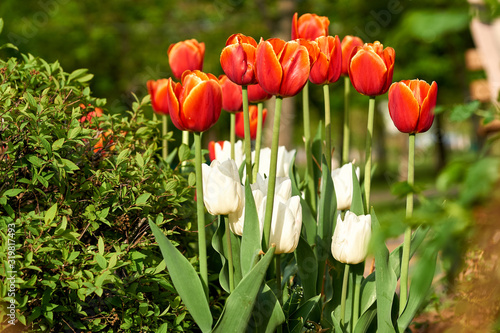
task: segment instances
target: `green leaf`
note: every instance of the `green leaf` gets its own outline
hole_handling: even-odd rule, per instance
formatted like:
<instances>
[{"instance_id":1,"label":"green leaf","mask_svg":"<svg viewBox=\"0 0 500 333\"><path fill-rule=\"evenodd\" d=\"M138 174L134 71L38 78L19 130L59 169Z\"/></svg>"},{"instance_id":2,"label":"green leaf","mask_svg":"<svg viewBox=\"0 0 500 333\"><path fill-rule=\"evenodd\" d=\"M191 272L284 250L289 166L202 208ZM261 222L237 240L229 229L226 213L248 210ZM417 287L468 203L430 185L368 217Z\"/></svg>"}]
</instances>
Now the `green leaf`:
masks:
<instances>
[{"instance_id":1,"label":"green leaf","mask_svg":"<svg viewBox=\"0 0 500 333\"><path fill-rule=\"evenodd\" d=\"M139 205L145 205L148 199L150 198L151 194L152 193L143 193L143 194L139 196L136 200L135 205L141 206Z\"/></svg>"},{"instance_id":2,"label":"green leaf","mask_svg":"<svg viewBox=\"0 0 500 333\"><path fill-rule=\"evenodd\" d=\"M288 331L293 333L297 333L301 332L303 327L305 323L309 320L310 316L314 315L315 313L319 315L320 309L319 307L321 295L317 295L303 303L295 312L291 314L287 321L288 327Z\"/></svg>"},{"instance_id":3,"label":"green leaf","mask_svg":"<svg viewBox=\"0 0 500 333\"><path fill-rule=\"evenodd\" d=\"M116 164L117 166L123 162L127 159L130 152L129 148L122 150L117 157L116 162Z\"/></svg>"},{"instance_id":4,"label":"green leaf","mask_svg":"<svg viewBox=\"0 0 500 333\"><path fill-rule=\"evenodd\" d=\"M81 131L81 127L78 126L76 127L71 128L68 132L67 138L70 140L76 137Z\"/></svg>"},{"instance_id":5,"label":"green leaf","mask_svg":"<svg viewBox=\"0 0 500 333\"><path fill-rule=\"evenodd\" d=\"M416 265L410 285L410 289L407 303L405 309L398 319L398 327L400 332L404 332L411 322L422 304L427 297L434 277L438 252L433 246L426 246L423 254Z\"/></svg>"},{"instance_id":6,"label":"green leaf","mask_svg":"<svg viewBox=\"0 0 500 333\"><path fill-rule=\"evenodd\" d=\"M73 162L67 159L61 158L61 162L65 165L64 166L68 168L69 173L74 173L71 171L79 170L79 167Z\"/></svg>"},{"instance_id":7,"label":"green leaf","mask_svg":"<svg viewBox=\"0 0 500 333\"><path fill-rule=\"evenodd\" d=\"M325 245L328 249L333 234L334 214L337 206L334 186L330 171L323 156L322 165L321 193L318 210L319 213L318 218L318 235L325 243Z\"/></svg>"},{"instance_id":8,"label":"green leaf","mask_svg":"<svg viewBox=\"0 0 500 333\"><path fill-rule=\"evenodd\" d=\"M95 256L95 258L98 264L101 269L105 269L107 267L107 263L106 259L100 254L98 252Z\"/></svg>"},{"instance_id":9,"label":"green leaf","mask_svg":"<svg viewBox=\"0 0 500 333\"><path fill-rule=\"evenodd\" d=\"M304 238L300 237L298 245L294 253L298 268L298 274L302 282L303 289L304 293L304 300L307 300L317 295L316 288L317 277L318 271L318 264L317 259L314 252L310 246Z\"/></svg>"},{"instance_id":10,"label":"green leaf","mask_svg":"<svg viewBox=\"0 0 500 333\"><path fill-rule=\"evenodd\" d=\"M377 316L378 332L396 332L395 328L392 323L392 307L397 283L397 279L395 274L391 267L389 267L389 252L385 244L385 240L381 237L380 226L379 222L372 207L371 214L372 226L374 233L375 262L377 269L375 270L377 303Z\"/></svg>"},{"instance_id":11,"label":"green leaf","mask_svg":"<svg viewBox=\"0 0 500 333\"><path fill-rule=\"evenodd\" d=\"M60 149L63 145L65 141L65 139L63 138L61 138L59 139L54 142L53 142L52 146L52 150L55 151Z\"/></svg>"},{"instance_id":12,"label":"green leaf","mask_svg":"<svg viewBox=\"0 0 500 333\"><path fill-rule=\"evenodd\" d=\"M187 160L190 158L191 152L189 146L183 143L182 143L179 148L178 153L179 161L182 162Z\"/></svg>"},{"instance_id":13,"label":"green leaf","mask_svg":"<svg viewBox=\"0 0 500 333\"><path fill-rule=\"evenodd\" d=\"M206 298L204 289L198 275L188 260L172 244L158 227L150 221L149 225L161 250L164 259L166 263L169 274L176 289L193 318L203 332L210 332L211 330L213 321L209 305Z\"/></svg>"},{"instance_id":14,"label":"green leaf","mask_svg":"<svg viewBox=\"0 0 500 333\"><path fill-rule=\"evenodd\" d=\"M240 260L241 264L241 269L243 276L247 275L258 260L258 256L261 249L261 241L260 243L261 235L257 211L250 184L245 184L245 222L243 228L243 234L241 244Z\"/></svg>"},{"instance_id":15,"label":"green leaf","mask_svg":"<svg viewBox=\"0 0 500 333\"><path fill-rule=\"evenodd\" d=\"M265 276L267 270L273 258L275 247L271 247L266 254L243 279L227 299L222 316L216 326L213 333L239 332L245 332L249 321L251 317L254 305Z\"/></svg>"},{"instance_id":16,"label":"green leaf","mask_svg":"<svg viewBox=\"0 0 500 333\"><path fill-rule=\"evenodd\" d=\"M32 95L27 91L26 91L23 96L24 96L25 100L29 102L28 103L33 107L36 108L38 104Z\"/></svg>"},{"instance_id":17,"label":"green leaf","mask_svg":"<svg viewBox=\"0 0 500 333\"><path fill-rule=\"evenodd\" d=\"M4 24L4 22L2 18L1 17L0 20L0 35L3 30Z\"/></svg>"},{"instance_id":18,"label":"green leaf","mask_svg":"<svg viewBox=\"0 0 500 333\"><path fill-rule=\"evenodd\" d=\"M31 155L27 158L30 163L36 167L42 167L45 161L39 158L35 155Z\"/></svg>"},{"instance_id":19,"label":"green leaf","mask_svg":"<svg viewBox=\"0 0 500 333\"><path fill-rule=\"evenodd\" d=\"M354 333L366 333L370 326L377 313L377 308L373 307L368 310L362 314L354 328ZM402 332L404 331L399 331Z\"/></svg>"},{"instance_id":20,"label":"green leaf","mask_svg":"<svg viewBox=\"0 0 500 333\"><path fill-rule=\"evenodd\" d=\"M136 158L135 158L137 166L142 169L144 166L144 160L141 154L136 154Z\"/></svg>"},{"instance_id":21,"label":"green leaf","mask_svg":"<svg viewBox=\"0 0 500 333\"><path fill-rule=\"evenodd\" d=\"M8 197L12 197L16 196L24 191L24 189L14 188L12 189L10 189L4 192L3 195Z\"/></svg>"},{"instance_id":22,"label":"green leaf","mask_svg":"<svg viewBox=\"0 0 500 333\"><path fill-rule=\"evenodd\" d=\"M50 207L48 211L46 211L44 218L45 225L46 225L50 224L55 217L57 213L57 203L54 204L54 205Z\"/></svg>"},{"instance_id":23,"label":"green leaf","mask_svg":"<svg viewBox=\"0 0 500 333\"><path fill-rule=\"evenodd\" d=\"M98 244L98 252L100 255L104 255L104 241L102 237L100 236L99 235Z\"/></svg>"},{"instance_id":24,"label":"green leaf","mask_svg":"<svg viewBox=\"0 0 500 333\"><path fill-rule=\"evenodd\" d=\"M272 290L265 283L257 297L257 299L252 312L252 316L245 332L248 333L272 333L276 332L276 328L285 321L285 316L280 304Z\"/></svg>"},{"instance_id":25,"label":"green leaf","mask_svg":"<svg viewBox=\"0 0 500 333\"><path fill-rule=\"evenodd\" d=\"M76 81L83 83L84 82L90 81L94 76L93 74L87 74L85 75L84 75L76 79Z\"/></svg>"},{"instance_id":26,"label":"green leaf","mask_svg":"<svg viewBox=\"0 0 500 333\"><path fill-rule=\"evenodd\" d=\"M89 69L78 69L74 71L68 76L67 82L69 83L72 80L85 74L88 70Z\"/></svg>"},{"instance_id":27,"label":"green leaf","mask_svg":"<svg viewBox=\"0 0 500 333\"><path fill-rule=\"evenodd\" d=\"M355 170L356 169L353 163L352 167L353 193L351 206L350 211L356 214L357 215L364 215L365 213L363 201L361 193L361 189Z\"/></svg>"}]
</instances>

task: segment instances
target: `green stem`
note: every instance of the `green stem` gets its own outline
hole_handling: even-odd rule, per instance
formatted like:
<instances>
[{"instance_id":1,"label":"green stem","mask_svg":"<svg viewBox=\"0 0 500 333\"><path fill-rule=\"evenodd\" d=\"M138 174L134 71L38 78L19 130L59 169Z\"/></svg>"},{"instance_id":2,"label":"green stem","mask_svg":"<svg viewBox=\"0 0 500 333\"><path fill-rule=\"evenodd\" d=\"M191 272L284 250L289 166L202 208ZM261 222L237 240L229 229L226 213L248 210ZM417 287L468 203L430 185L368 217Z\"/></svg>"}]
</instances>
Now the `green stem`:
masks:
<instances>
[{"instance_id":1,"label":"green stem","mask_svg":"<svg viewBox=\"0 0 500 333\"><path fill-rule=\"evenodd\" d=\"M256 179L259 168L260 160L260 153L262 140L263 118L263 102L259 102L258 105L258 119L256 135L255 150L255 163L253 171L253 178Z\"/></svg>"},{"instance_id":2,"label":"green stem","mask_svg":"<svg viewBox=\"0 0 500 333\"><path fill-rule=\"evenodd\" d=\"M165 161L167 159L168 155L168 141L166 138L166 136L168 132L168 117L167 115L163 115L162 118L162 133L163 137L162 142L162 157Z\"/></svg>"},{"instance_id":3,"label":"green stem","mask_svg":"<svg viewBox=\"0 0 500 333\"><path fill-rule=\"evenodd\" d=\"M195 161L196 183L197 205L198 238L199 258L200 273L201 281L207 298L208 300L208 281L207 258L206 242L205 221L205 216L203 196L202 160L201 151L201 133L194 132L195 146Z\"/></svg>"},{"instance_id":4,"label":"green stem","mask_svg":"<svg viewBox=\"0 0 500 333\"><path fill-rule=\"evenodd\" d=\"M187 131L183 131L182 134L182 144L184 144L188 146L188 148L190 148L189 143L189 132ZM181 164L182 167L185 167L187 165L187 161L183 161Z\"/></svg>"},{"instance_id":5,"label":"green stem","mask_svg":"<svg viewBox=\"0 0 500 333\"><path fill-rule=\"evenodd\" d=\"M279 134L281 113L283 97L280 96L276 96L276 102L274 118L273 129L273 133L271 149L271 158L269 172L268 187L265 216L264 220L263 233L263 249L265 252L269 248L270 244L269 245L272 218L275 189L276 182L277 156L279 144Z\"/></svg>"},{"instance_id":6,"label":"green stem","mask_svg":"<svg viewBox=\"0 0 500 333\"><path fill-rule=\"evenodd\" d=\"M331 143L331 121L330 100L329 85L324 83L323 88L324 95L325 113L325 156L329 170L331 170L331 161L332 157L331 154L332 150Z\"/></svg>"},{"instance_id":7,"label":"green stem","mask_svg":"<svg viewBox=\"0 0 500 333\"><path fill-rule=\"evenodd\" d=\"M365 199L365 212L368 214L370 210L370 199L371 177L372 152L373 132L374 117L375 103L375 98L373 95L369 100L369 105L367 127L366 144L365 151L366 155L365 160L364 181Z\"/></svg>"},{"instance_id":8,"label":"green stem","mask_svg":"<svg viewBox=\"0 0 500 333\"><path fill-rule=\"evenodd\" d=\"M281 284L281 265L280 254L276 254L275 257L276 280L277 291L277 295L276 295L280 304L282 305L283 303L283 298Z\"/></svg>"},{"instance_id":9,"label":"green stem","mask_svg":"<svg viewBox=\"0 0 500 333\"><path fill-rule=\"evenodd\" d=\"M243 111L244 119L244 128L245 144L246 166L246 170L247 182L253 183L252 178L252 171L251 148L250 125L249 115L248 94L248 87L245 85L243 85L242 88Z\"/></svg>"},{"instance_id":10,"label":"green stem","mask_svg":"<svg viewBox=\"0 0 500 333\"><path fill-rule=\"evenodd\" d=\"M229 219L227 215L225 215L224 218L225 228L226 238L228 250L228 262L229 276L229 280L230 292L232 293L234 289L234 283L233 262L232 250L231 239L231 232L229 226Z\"/></svg>"},{"instance_id":11,"label":"green stem","mask_svg":"<svg viewBox=\"0 0 500 333\"><path fill-rule=\"evenodd\" d=\"M402 314L406 306L408 295L408 277L410 250L412 231L410 225L405 229L404 237L401 272L400 289L400 304L399 313ZM414 161L415 139L415 133L411 133L409 136L408 165L408 184L413 187L414 184ZM411 219L413 212L413 192L407 193L406 217Z\"/></svg>"},{"instance_id":12,"label":"green stem","mask_svg":"<svg viewBox=\"0 0 500 333\"><path fill-rule=\"evenodd\" d=\"M313 214L315 214L316 206L316 189L314 179L314 175L312 155L311 148L311 128L310 121L309 98L309 81L308 81L302 91L303 103L303 112L304 134L304 140L306 159L306 168L305 177L307 186L305 193L306 201L310 204Z\"/></svg>"},{"instance_id":13,"label":"green stem","mask_svg":"<svg viewBox=\"0 0 500 333\"><path fill-rule=\"evenodd\" d=\"M350 80L348 76L344 76L344 106L343 129L343 138L342 161L342 165L343 165L349 162L350 137L350 121L349 108L350 86Z\"/></svg>"},{"instance_id":14,"label":"green stem","mask_svg":"<svg viewBox=\"0 0 500 333\"><path fill-rule=\"evenodd\" d=\"M235 122L236 114L232 112L230 114L230 133L231 153L231 159L235 160L235 126L236 120Z\"/></svg>"},{"instance_id":15,"label":"green stem","mask_svg":"<svg viewBox=\"0 0 500 333\"><path fill-rule=\"evenodd\" d=\"M351 327L354 330L358 321L359 316L360 302L360 298L361 282L362 278L355 275L359 274L358 273L355 269L354 272L353 281L355 281L354 288L353 309L353 321Z\"/></svg>"},{"instance_id":16,"label":"green stem","mask_svg":"<svg viewBox=\"0 0 500 333\"><path fill-rule=\"evenodd\" d=\"M347 291L349 276L349 270L350 266L349 264L345 264L343 280L342 286L341 297L341 318L340 318L342 327L344 324L345 326L345 317L346 301Z\"/></svg>"}]
</instances>

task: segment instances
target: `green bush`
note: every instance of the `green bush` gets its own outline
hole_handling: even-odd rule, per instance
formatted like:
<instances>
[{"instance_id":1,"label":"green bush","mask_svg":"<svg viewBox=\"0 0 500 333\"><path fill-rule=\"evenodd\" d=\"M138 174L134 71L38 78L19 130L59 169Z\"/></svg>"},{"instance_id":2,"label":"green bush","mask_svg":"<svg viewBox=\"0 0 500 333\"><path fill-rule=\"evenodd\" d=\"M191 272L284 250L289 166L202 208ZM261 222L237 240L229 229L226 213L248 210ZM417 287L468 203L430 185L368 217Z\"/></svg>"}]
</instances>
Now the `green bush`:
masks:
<instances>
[{"instance_id":1,"label":"green bush","mask_svg":"<svg viewBox=\"0 0 500 333\"><path fill-rule=\"evenodd\" d=\"M23 55L21 59L0 60L0 260L0 295L1 299L0 326L7 327L9 318L10 293L15 292L16 318L32 332L54 331L59 332L89 331L94 332L145 332L190 331L191 321L171 283L160 253L149 231L148 220L156 221L196 265L196 259L190 245L194 235L185 231L181 237L175 237L176 229L189 230L193 214L193 174L186 178L176 169L171 169L157 154L157 144L162 139L157 120L146 119L142 111L149 105L149 97L136 101L127 116L105 114L91 119L91 115L105 107L106 100L93 98L87 83L93 77L83 69L66 74L58 63L50 63L29 55ZM10 286L11 276L15 276L14 291Z\"/></svg>"}]
</instances>

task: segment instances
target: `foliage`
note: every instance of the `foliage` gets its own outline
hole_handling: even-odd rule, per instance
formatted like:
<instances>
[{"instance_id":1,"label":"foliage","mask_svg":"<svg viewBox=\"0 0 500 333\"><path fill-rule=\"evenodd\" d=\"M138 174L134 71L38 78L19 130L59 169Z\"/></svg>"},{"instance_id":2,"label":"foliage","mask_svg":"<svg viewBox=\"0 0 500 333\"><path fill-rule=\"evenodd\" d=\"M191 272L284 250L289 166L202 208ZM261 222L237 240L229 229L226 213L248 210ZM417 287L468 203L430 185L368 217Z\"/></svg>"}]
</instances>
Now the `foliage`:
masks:
<instances>
[{"instance_id":1,"label":"foliage","mask_svg":"<svg viewBox=\"0 0 500 333\"><path fill-rule=\"evenodd\" d=\"M157 247L153 245L147 222L154 221L180 242L179 247L195 263L189 244L192 238L188 233L179 238L177 229L189 229L192 212L192 183L156 157L157 143L162 139L158 129L158 121L145 119L143 107L149 103L148 98L136 101L127 116L107 115L89 120L88 114L106 106L106 101L92 96L88 84L92 76L84 68L66 74L58 62L50 63L30 55L23 55L21 59L0 60L0 191L0 256L2 263L0 270L1 323L6 324L7 288L6 278L10 277L12 269L7 263L9 236L15 243L15 272L17 318L34 332L50 331L141 332L189 331L191 320L172 285ZM7 225L14 226L15 234L7 234Z\"/></svg>"}]
</instances>

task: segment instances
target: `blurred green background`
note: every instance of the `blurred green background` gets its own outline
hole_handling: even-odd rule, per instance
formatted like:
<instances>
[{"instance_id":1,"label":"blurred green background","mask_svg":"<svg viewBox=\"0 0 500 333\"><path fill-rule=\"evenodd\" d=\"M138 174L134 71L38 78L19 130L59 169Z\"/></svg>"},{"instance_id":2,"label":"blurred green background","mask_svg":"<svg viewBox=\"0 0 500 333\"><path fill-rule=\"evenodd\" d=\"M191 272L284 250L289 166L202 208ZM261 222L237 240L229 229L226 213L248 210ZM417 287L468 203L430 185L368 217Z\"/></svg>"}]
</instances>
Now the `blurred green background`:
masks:
<instances>
[{"instance_id":1,"label":"blurred green background","mask_svg":"<svg viewBox=\"0 0 500 333\"><path fill-rule=\"evenodd\" d=\"M91 83L91 88L95 96L107 99L106 112L117 113L130 109L134 92L140 99L147 94L146 80L164 78L172 76L168 63L167 51L170 44L187 39L194 38L206 44L204 71L219 75L223 73L218 58L230 34L240 32L256 39L276 37L289 40L293 13L313 13L330 18L330 35L358 35L366 42L378 41L397 50L393 81L417 78L437 82L439 87L438 104L446 108L468 101L468 87L470 76L465 67L464 52L473 45L469 30L469 4L464 0L413 1L409 0L370 1L354 0L254 0L194 0L190 1L130 0L86 1L54 0L1 0L0 15L5 21L4 31L0 36L0 45L8 41L17 46L20 52L7 49L0 50L0 57L18 56L22 53L30 53L50 61L58 60L67 72L86 67L95 75ZM382 167L377 170L393 170L390 177L397 178L400 158L390 158L392 152L398 156L404 146L399 145L401 134L392 134L397 145L391 145L384 129L393 125L382 117L377 117L375 134L379 143L375 155ZM354 93L352 99L353 151L363 152L366 128L367 97ZM333 118L333 139L336 147L340 147L343 105L343 79L330 87ZM293 124L293 130L281 136L289 149L302 146L301 94L292 100L296 107L284 120ZM310 85L312 120L314 128L323 117L323 95L321 87ZM219 123L207 134L206 139L228 139L229 116L223 112ZM433 169L444 165L443 142L433 138L438 145L430 166ZM447 123L437 118L436 125L440 130L447 131ZM386 99L386 95L377 98L381 107ZM422 164L430 161L424 152ZM341 152L338 148L333 155L337 158ZM174 131L174 138L180 140L179 134Z\"/></svg>"}]
</instances>

